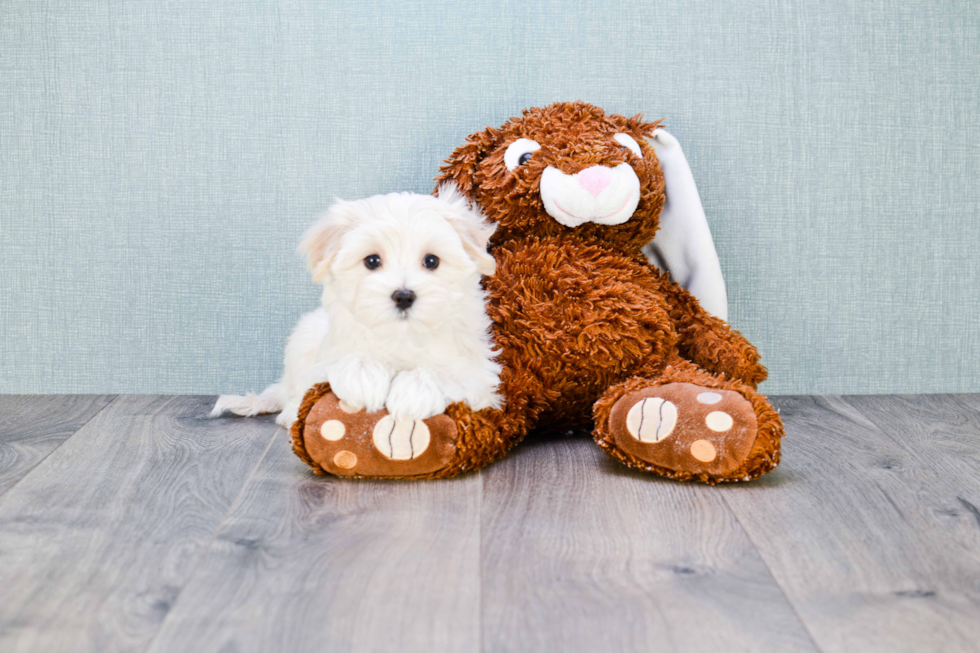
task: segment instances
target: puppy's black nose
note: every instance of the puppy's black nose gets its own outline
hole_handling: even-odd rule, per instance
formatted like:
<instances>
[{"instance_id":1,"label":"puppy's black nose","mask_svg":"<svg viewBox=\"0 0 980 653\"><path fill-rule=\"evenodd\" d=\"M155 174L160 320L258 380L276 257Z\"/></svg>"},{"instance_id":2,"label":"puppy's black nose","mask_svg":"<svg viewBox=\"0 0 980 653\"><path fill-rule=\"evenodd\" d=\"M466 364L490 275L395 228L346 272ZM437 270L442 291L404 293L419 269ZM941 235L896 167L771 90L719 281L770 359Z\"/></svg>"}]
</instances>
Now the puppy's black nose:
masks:
<instances>
[{"instance_id":1,"label":"puppy's black nose","mask_svg":"<svg viewBox=\"0 0 980 653\"><path fill-rule=\"evenodd\" d=\"M410 308L416 299L416 294L411 290L403 288L395 291L392 295L392 299L396 306L400 310L406 310Z\"/></svg>"}]
</instances>

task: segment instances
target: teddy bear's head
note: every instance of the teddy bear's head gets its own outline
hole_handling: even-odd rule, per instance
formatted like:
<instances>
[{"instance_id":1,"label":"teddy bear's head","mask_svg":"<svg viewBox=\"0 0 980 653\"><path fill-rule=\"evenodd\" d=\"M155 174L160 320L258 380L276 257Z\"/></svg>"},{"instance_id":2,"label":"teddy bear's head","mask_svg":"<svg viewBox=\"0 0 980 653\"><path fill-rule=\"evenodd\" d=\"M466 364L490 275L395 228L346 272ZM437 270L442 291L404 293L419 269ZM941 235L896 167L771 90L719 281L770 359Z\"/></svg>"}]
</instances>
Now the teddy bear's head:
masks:
<instances>
[{"instance_id":1,"label":"teddy bear's head","mask_svg":"<svg viewBox=\"0 0 980 653\"><path fill-rule=\"evenodd\" d=\"M606 114L601 108L579 101L529 109L498 128L489 128L468 137L466 144L456 149L440 170L439 182L452 181L472 200L477 201L489 219L499 225L493 243L529 236L556 236L569 233L602 240L617 246L638 251L653 238L665 199L664 178L656 153L646 141L660 122L644 122L640 115L632 118Z\"/></svg>"}]
</instances>

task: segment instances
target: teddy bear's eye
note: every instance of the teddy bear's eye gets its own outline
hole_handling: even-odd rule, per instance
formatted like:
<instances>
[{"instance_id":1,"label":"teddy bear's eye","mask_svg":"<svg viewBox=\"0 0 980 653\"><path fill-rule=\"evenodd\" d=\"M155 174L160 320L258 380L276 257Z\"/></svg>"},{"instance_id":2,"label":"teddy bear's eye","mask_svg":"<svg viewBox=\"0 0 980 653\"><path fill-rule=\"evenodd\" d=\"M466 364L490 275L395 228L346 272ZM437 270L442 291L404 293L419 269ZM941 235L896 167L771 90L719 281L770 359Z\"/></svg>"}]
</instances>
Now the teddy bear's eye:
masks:
<instances>
[{"instance_id":1,"label":"teddy bear's eye","mask_svg":"<svg viewBox=\"0 0 980 653\"><path fill-rule=\"evenodd\" d=\"M382 260L380 256L375 254L365 257L364 262L365 267L370 270L374 270L380 268L382 264Z\"/></svg>"},{"instance_id":2,"label":"teddy bear's eye","mask_svg":"<svg viewBox=\"0 0 980 653\"><path fill-rule=\"evenodd\" d=\"M625 148L630 150L638 157L642 158L642 152L640 146L634 138L624 133L618 133L614 135L614 139L618 142Z\"/></svg>"},{"instance_id":3,"label":"teddy bear's eye","mask_svg":"<svg viewBox=\"0 0 980 653\"><path fill-rule=\"evenodd\" d=\"M439 257L433 254L427 254L423 260L423 265L426 269L433 270L437 269L439 265L440 261Z\"/></svg>"},{"instance_id":4,"label":"teddy bear's eye","mask_svg":"<svg viewBox=\"0 0 980 653\"><path fill-rule=\"evenodd\" d=\"M520 138L510 144L505 152L504 159L505 164L508 170L513 170L517 167L525 164L530 160L532 153L540 149L541 146L535 141L528 139Z\"/></svg>"}]
</instances>

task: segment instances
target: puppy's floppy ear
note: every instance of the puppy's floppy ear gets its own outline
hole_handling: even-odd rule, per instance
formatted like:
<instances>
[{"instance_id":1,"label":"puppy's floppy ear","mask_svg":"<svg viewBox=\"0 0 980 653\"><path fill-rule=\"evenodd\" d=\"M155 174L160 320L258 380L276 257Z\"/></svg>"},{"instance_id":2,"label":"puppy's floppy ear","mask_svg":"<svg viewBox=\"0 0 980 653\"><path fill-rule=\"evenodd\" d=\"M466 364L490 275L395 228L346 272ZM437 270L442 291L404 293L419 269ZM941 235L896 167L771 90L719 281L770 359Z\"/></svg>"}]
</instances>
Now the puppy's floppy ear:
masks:
<instances>
[{"instance_id":1,"label":"puppy's floppy ear","mask_svg":"<svg viewBox=\"0 0 980 653\"><path fill-rule=\"evenodd\" d=\"M495 259L488 251L489 240L496 229L495 225L486 222L478 207L470 203L454 182L449 181L440 185L437 190L438 197L450 205L456 210L446 217L461 239L465 251L475 263L480 274L489 276L495 273Z\"/></svg>"},{"instance_id":2,"label":"puppy's floppy ear","mask_svg":"<svg viewBox=\"0 0 980 653\"><path fill-rule=\"evenodd\" d=\"M487 126L486 130L469 135L465 144L455 149L450 156L440 168L440 175L435 179L440 186L453 181L461 193L468 197L472 198L475 191L475 173L478 165L490 152L492 147L496 144L499 135L496 129Z\"/></svg>"},{"instance_id":3,"label":"puppy's floppy ear","mask_svg":"<svg viewBox=\"0 0 980 653\"><path fill-rule=\"evenodd\" d=\"M338 200L320 219L305 232L297 249L300 254L305 256L314 282L322 283L328 274L333 260L339 252L343 235L347 232L352 224L346 209L349 203Z\"/></svg>"}]
</instances>

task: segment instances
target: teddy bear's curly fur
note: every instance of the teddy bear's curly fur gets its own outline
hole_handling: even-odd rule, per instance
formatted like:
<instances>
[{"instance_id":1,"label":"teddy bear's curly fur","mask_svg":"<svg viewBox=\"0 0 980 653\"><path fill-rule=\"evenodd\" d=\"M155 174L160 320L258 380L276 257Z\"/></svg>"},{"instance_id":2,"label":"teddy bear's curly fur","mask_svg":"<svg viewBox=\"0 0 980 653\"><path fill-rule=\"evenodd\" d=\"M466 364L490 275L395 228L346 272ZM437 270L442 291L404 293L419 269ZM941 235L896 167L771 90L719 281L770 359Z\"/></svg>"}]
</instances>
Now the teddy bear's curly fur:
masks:
<instances>
[{"instance_id":1,"label":"teddy bear's curly fur","mask_svg":"<svg viewBox=\"0 0 980 653\"><path fill-rule=\"evenodd\" d=\"M665 200L664 177L653 148L646 142L659 123L607 114L596 106L578 102L531 109L501 126L477 132L450 155L437 181L453 181L498 227L490 246L498 265L495 275L485 279L495 342L500 351L502 409L474 412L461 403L450 406L445 413L456 423L456 450L443 468L423 476L449 477L499 460L532 429L590 429L602 450L627 465L671 478L709 483L753 479L778 465L783 426L777 413L755 389L767 374L754 347L742 335L703 310L695 298L647 261L640 249L653 239ZM539 194L541 177L548 165L569 176L595 164L612 167L629 162L640 181L640 200L631 218L618 226L586 223L570 229L547 214ZM641 402L652 397L660 408L657 438L664 422L663 406L672 402L679 414L664 441L641 442L635 432L646 414ZM533 139L541 146L525 164L510 170L503 159L507 146L519 138ZM302 418L292 432L299 456L319 467L304 453ZM630 135L641 145L640 157L612 137L617 133ZM729 417L706 417L714 402Z\"/></svg>"}]
</instances>

